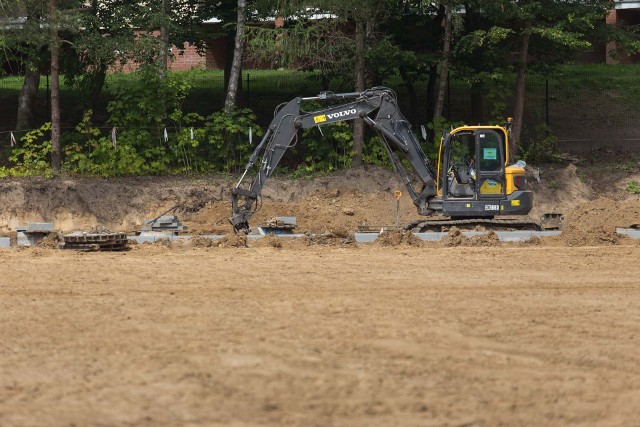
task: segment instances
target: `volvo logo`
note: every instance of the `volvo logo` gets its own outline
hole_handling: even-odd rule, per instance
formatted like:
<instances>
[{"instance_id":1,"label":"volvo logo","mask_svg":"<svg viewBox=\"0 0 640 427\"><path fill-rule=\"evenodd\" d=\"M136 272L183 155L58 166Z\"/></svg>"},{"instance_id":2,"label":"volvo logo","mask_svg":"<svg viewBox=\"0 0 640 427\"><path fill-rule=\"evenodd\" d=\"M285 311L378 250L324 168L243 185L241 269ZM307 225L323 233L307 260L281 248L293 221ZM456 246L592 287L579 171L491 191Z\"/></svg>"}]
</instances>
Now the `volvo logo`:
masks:
<instances>
[{"instance_id":1,"label":"volvo logo","mask_svg":"<svg viewBox=\"0 0 640 427\"><path fill-rule=\"evenodd\" d=\"M326 115L328 119L330 119L347 116L352 115L357 113L357 111L354 107L354 109L346 110L335 113L328 114Z\"/></svg>"}]
</instances>

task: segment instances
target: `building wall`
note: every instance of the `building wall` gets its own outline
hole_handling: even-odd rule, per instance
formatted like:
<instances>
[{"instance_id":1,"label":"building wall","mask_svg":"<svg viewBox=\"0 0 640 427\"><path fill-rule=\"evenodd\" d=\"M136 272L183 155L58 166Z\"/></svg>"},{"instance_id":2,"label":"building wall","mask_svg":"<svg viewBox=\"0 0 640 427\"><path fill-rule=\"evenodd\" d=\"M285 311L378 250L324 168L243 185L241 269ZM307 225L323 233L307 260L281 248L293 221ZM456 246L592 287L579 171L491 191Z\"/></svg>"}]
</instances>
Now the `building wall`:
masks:
<instances>
[{"instance_id":1,"label":"building wall","mask_svg":"<svg viewBox=\"0 0 640 427\"><path fill-rule=\"evenodd\" d=\"M171 49L172 59L170 66L170 70L189 70L195 68L204 68L207 64L207 59L206 55L201 55L198 51L196 47L187 43L182 51L173 45Z\"/></svg>"},{"instance_id":2,"label":"building wall","mask_svg":"<svg viewBox=\"0 0 640 427\"><path fill-rule=\"evenodd\" d=\"M225 55L225 45L226 39L223 37L219 37L208 41L206 47L206 69L224 69Z\"/></svg>"},{"instance_id":3,"label":"building wall","mask_svg":"<svg viewBox=\"0 0 640 427\"><path fill-rule=\"evenodd\" d=\"M175 45L171 47L171 56L169 66L170 70L189 70L195 68L216 68L208 66L208 56L206 52L208 47L201 53L197 50L196 46L186 43L182 50ZM130 62L123 66L119 65L113 68L127 72L136 70L139 67L137 63ZM153 35L159 38L159 32L155 31Z\"/></svg>"},{"instance_id":4,"label":"building wall","mask_svg":"<svg viewBox=\"0 0 640 427\"><path fill-rule=\"evenodd\" d=\"M623 1L616 4L616 8L612 10L605 20L608 25L619 26L635 26L640 25L640 3L632 2L625 2ZM605 60L607 64L614 64L623 63L627 64L640 62L640 54L629 55L621 49L617 49L616 43L607 43L605 55ZM616 55L612 56L615 51Z\"/></svg>"}]
</instances>

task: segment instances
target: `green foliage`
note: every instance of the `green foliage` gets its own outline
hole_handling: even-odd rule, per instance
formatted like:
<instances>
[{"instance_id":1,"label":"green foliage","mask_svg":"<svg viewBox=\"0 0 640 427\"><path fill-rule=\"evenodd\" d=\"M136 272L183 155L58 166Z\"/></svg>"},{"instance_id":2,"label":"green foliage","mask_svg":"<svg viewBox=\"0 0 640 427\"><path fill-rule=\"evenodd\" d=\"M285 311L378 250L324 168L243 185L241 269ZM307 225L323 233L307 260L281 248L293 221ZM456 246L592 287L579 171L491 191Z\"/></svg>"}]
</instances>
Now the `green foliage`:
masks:
<instances>
[{"instance_id":1,"label":"green foliage","mask_svg":"<svg viewBox=\"0 0 640 427\"><path fill-rule=\"evenodd\" d=\"M296 177L314 176L320 173L331 172L351 167L353 152L353 133L350 124L345 121L321 126L322 133L316 128L306 129L291 151L290 155L283 161L283 166L281 170L288 171L291 176ZM365 141L363 152L363 159L365 164L387 167L391 166L387 150L378 135L370 135Z\"/></svg>"},{"instance_id":2,"label":"green foliage","mask_svg":"<svg viewBox=\"0 0 640 427\"><path fill-rule=\"evenodd\" d=\"M365 142L363 150L363 159L365 164L376 165L378 166L389 167L391 166L391 162L387 151L382 140L381 140L379 136L373 136Z\"/></svg>"},{"instance_id":3,"label":"green foliage","mask_svg":"<svg viewBox=\"0 0 640 427\"><path fill-rule=\"evenodd\" d=\"M39 176L50 177L54 175L49 163L52 150L51 140L47 140L47 134L51 129L51 123L46 123L37 129L31 131L22 136L17 146L13 148L9 160L14 166L10 168L4 167L0 168L0 177L13 176Z\"/></svg>"},{"instance_id":4,"label":"green foliage","mask_svg":"<svg viewBox=\"0 0 640 427\"><path fill-rule=\"evenodd\" d=\"M530 164L543 163L558 163L560 160L557 144L557 138L545 124L541 124L536 129L536 135L530 137L526 135L522 140L519 148L520 152L518 156Z\"/></svg>"},{"instance_id":5,"label":"green foliage","mask_svg":"<svg viewBox=\"0 0 640 427\"><path fill-rule=\"evenodd\" d=\"M490 28L487 30L476 30L470 32L460 39L455 48L460 55L468 55L473 53L478 49L490 47L495 47L508 38L514 31L510 29L496 26Z\"/></svg>"},{"instance_id":6,"label":"green foliage","mask_svg":"<svg viewBox=\"0 0 640 427\"><path fill-rule=\"evenodd\" d=\"M104 177L129 175L152 174L166 172L169 160L165 153L164 147L147 143L151 137L147 131L126 131L117 136L115 144L111 138L100 135L99 130L91 126L91 111L87 111L81 123L76 128L77 134L69 135L64 145L65 160L63 166L64 170L71 173L102 176Z\"/></svg>"},{"instance_id":7,"label":"green foliage","mask_svg":"<svg viewBox=\"0 0 640 427\"><path fill-rule=\"evenodd\" d=\"M387 38L382 40L367 52L366 57L366 61L369 72L373 75L377 76L381 79L384 77L395 76L400 69L404 80L413 84L428 73L429 67L434 61L434 59L409 50L404 50Z\"/></svg>"},{"instance_id":8,"label":"green foliage","mask_svg":"<svg viewBox=\"0 0 640 427\"><path fill-rule=\"evenodd\" d=\"M294 148L292 157L296 160L291 164L291 168L295 170L294 176L302 176L319 172L328 172L350 167L353 153L353 133L350 125L344 121L331 124L325 125L320 128L312 128L304 130L300 139Z\"/></svg>"},{"instance_id":9,"label":"green foliage","mask_svg":"<svg viewBox=\"0 0 640 427\"><path fill-rule=\"evenodd\" d=\"M440 141L441 137L444 133L456 128L464 125L464 122L454 121L448 121L445 117L440 117L435 119L426 126L433 131L432 133L434 136L435 140L432 142L439 146Z\"/></svg>"},{"instance_id":10,"label":"green foliage","mask_svg":"<svg viewBox=\"0 0 640 427\"><path fill-rule=\"evenodd\" d=\"M627 184L626 189L627 191L633 194L640 194L640 185L637 180L632 180Z\"/></svg>"},{"instance_id":11,"label":"green foliage","mask_svg":"<svg viewBox=\"0 0 640 427\"><path fill-rule=\"evenodd\" d=\"M182 137L179 141L186 148L189 144L193 151L193 163L200 171L215 171L234 172L239 170L245 165L249 155L256 147L249 145L249 129L251 128L254 136L260 138L264 133L256 123L256 117L250 109L233 109L231 110L222 110L207 117L205 122L201 142L195 139L190 143L186 141L186 134L187 130L183 130Z\"/></svg>"},{"instance_id":12,"label":"green foliage","mask_svg":"<svg viewBox=\"0 0 640 427\"><path fill-rule=\"evenodd\" d=\"M254 147L249 144L248 135L251 128L256 138L260 138L263 134L252 111L247 109L239 109L217 112L207 117L194 113L184 113L179 107L190 85L185 79L175 79L170 74L162 82L147 71L141 71L135 84L127 86L123 85L117 90L119 97L109 105L111 123L115 125L116 137L114 141L110 132L107 136L92 124L92 110L86 111L82 119L73 132L64 132L62 143L64 156L63 168L67 173L108 177L115 176L170 173L235 172L243 166ZM24 176L39 175L50 176L52 172L49 166L51 143L43 138L50 127L48 123L41 128L28 133L13 150L9 158L11 166L0 169L0 176ZM163 136L165 125L170 132ZM142 90L143 86L153 90Z\"/></svg>"},{"instance_id":13,"label":"green foliage","mask_svg":"<svg viewBox=\"0 0 640 427\"><path fill-rule=\"evenodd\" d=\"M115 100L110 103L107 110L110 114L110 120L114 127L150 127L159 129L167 117L181 110L183 101L191 88L191 74L161 73L158 68L150 65L145 65L134 73L134 79L114 85L113 93Z\"/></svg>"},{"instance_id":14,"label":"green foliage","mask_svg":"<svg viewBox=\"0 0 640 427\"><path fill-rule=\"evenodd\" d=\"M66 157L64 167L68 172L104 176L114 176L164 173L169 171L171 165L175 160L171 155L175 152L161 136L168 119L179 120L182 116L181 106L190 88L189 74L161 73L155 66L147 65L141 67L126 84L115 85L114 92L115 98L108 106L107 110L110 114L110 122L116 129L116 138L115 143L111 136L100 136L98 130L91 126L91 111L87 112L76 129L77 135L67 135L64 147Z\"/></svg>"},{"instance_id":15,"label":"green foliage","mask_svg":"<svg viewBox=\"0 0 640 427\"><path fill-rule=\"evenodd\" d=\"M65 170L72 173L105 176L112 176L154 174L171 172L175 173L230 172L238 171L246 162L249 152L254 150L247 140L250 126L257 138L263 133L255 122L255 115L249 110L218 111L205 119L197 114L183 114L179 111L175 111L170 118L180 121L182 126L175 132L168 133L166 142L143 129L125 130L117 134L116 143L110 137L100 136L100 131L91 125L91 112L87 113L80 124L76 128L76 133L65 142Z\"/></svg>"}]
</instances>

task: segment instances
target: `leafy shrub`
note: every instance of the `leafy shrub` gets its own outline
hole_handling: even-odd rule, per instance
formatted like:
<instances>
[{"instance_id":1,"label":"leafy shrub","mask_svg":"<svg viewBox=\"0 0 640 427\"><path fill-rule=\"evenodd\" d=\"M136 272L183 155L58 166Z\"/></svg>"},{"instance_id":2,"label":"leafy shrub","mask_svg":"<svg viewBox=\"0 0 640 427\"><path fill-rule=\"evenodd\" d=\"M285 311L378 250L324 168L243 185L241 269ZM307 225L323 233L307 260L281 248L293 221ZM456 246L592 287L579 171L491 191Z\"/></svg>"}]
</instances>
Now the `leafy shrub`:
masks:
<instances>
[{"instance_id":1,"label":"leafy shrub","mask_svg":"<svg viewBox=\"0 0 640 427\"><path fill-rule=\"evenodd\" d=\"M111 137L100 136L100 130L91 126L91 111L87 111L82 121L76 128L76 134L70 134L64 145L65 158L63 167L67 172L108 177L113 176L151 174L166 172L169 160L165 152L165 148L158 144L152 144L153 139L147 130L126 130L120 133L116 132L115 143Z\"/></svg>"},{"instance_id":2,"label":"leafy shrub","mask_svg":"<svg viewBox=\"0 0 640 427\"><path fill-rule=\"evenodd\" d=\"M20 142L12 150L9 160L14 166L10 168L4 167L0 168L0 177L13 176L41 176L50 177L54 174L50 166L50 158L52 151L52 146L51 141L46 139L47 132L51 131L51 123L48 122L37 129L30 131L20 138Z\"/></svg>"},{"instance_id":3,"label":"leafy shrub","mask_svg":"<svg viewBox=\"0 0 640 427\"><path fill-rule=\"evenodd\" d=\"M159 130L163 128L166 119L180 111L185 98L192 86L190 74L180 74L165 72L163 78L155 66L147 65L142 67L134 73L133 79L116 86L113 90L115 100L109 103L107 110L110 115L110 123L115 127Z\"/></svg>"},{"instance_id":4,"label":"leafy shrub","mask_svg":"<svg viewBox=\"0 0 640 427\"><path fill-rule=\"evenodd\" d=\"M197 161L203 159L202 166L209 170L229 172L237 171L244 167L250 154L256 147L249 144L249 128L258 139L264 133L256 123L256 117L250 109L235 109L231 110L222 110L207 117L204 126L205 137L202 144L198 145L199 149Z\"/></svg>"},{"instance_id":5,"label":"leafy shrub","mask_svg":"<svg viewBox=\"0 0 640 427\"><path fill-rule=\"evenodd\" d=\"M545 123L536 127L536 135L532 137L523 136L519 147L520 157L527 162L532 164L539 163L558 163L560 160L557 144L557 137L552 133L550 128Z\"/></svg>"},{"instance_id":6,"label":"leafy shrub","mask_svg":"<svg viewBox=\"0 0 640 427\"><path fill-rule=\"evenodd\" d=\"M332 124L324 125L319 128L311 128L303 131L299 141L294 140L295 147L293 156L295 164L290 165L297 170L297 174L302 175L320 172L329 172L345 168L350 167L353 154L353 133L350 125L346 122L338 122Z\"/></svg>"}]
</instances>

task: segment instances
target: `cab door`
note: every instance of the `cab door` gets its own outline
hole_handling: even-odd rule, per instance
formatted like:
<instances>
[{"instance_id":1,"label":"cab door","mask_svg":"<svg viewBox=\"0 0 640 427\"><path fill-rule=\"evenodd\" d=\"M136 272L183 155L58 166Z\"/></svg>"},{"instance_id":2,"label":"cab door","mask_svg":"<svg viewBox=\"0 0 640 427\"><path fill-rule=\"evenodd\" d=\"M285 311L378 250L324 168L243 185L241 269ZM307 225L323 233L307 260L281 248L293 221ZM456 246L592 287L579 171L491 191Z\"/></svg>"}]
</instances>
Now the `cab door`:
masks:
<instances>
[{"instance_id":1,"label":"cab door","mask_svg":"<svg viewBox=\"0 0 640 427\"><path fill-rule=\"evenodd\" d=\"M476 179L476 189L478 199L499 199L505 196L505 147L504 138L496 130L490 129L481 129L476 132L476 162L475 160L477 178Z\"/></svg>"}]
</instances>

